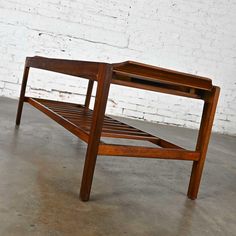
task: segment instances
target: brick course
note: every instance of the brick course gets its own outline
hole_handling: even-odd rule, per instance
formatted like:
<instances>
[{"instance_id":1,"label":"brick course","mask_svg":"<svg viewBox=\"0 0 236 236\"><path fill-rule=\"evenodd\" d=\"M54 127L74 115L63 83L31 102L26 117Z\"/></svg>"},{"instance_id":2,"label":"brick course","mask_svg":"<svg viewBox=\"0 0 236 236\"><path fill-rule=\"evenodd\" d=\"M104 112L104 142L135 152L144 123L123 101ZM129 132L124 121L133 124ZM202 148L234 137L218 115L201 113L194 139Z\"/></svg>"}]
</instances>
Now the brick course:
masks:
<instances>
[{"instance_id":1,"label":"brick course","mask_svg":"<svg viewBox=\"0 0 236 236\"><path fill-rule=\"evenodd\" d=\"M21 0L0 0L0 53L1 57L0 70L0 95L17 98L19 93L25 57L37 55L62 58L116 62L123 61L128 59L213 78L214 84L221 86L221 95L213 129L218 132L236 135L236 38L236 2L232 0L225 1L179 0L157 0L142 1L134 0L120 1L116 0L106 1L88 0L45 0L41 1ZM202 102L193 100L116 86L112 86L107 111L112 114L193 128L198 128L199 124ZM32 70L27 89L29 95L78 102L83 102L86 90L86 80L37 70Z\"/></svg>"}]
</instances>

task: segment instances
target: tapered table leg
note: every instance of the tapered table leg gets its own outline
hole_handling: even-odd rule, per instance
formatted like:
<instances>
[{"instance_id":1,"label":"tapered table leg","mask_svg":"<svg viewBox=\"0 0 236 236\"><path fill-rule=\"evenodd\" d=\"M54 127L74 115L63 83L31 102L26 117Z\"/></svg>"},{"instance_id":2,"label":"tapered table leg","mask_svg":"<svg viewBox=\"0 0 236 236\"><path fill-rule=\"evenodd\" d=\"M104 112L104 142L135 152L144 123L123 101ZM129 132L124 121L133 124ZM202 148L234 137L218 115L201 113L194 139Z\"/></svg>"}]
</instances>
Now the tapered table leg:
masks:
<instances>
[{"instance_id":1,"label":"tapered table leg","mask_svg":"<svg viewBox=\"0 0 236 236\"><path fill-rule=\"evenodd\" d=\"M28 77L29 71L29 67L25 67L24 70L22 83L21 88L20 96L19 100L17 113L16 120L16 125L19 126L20 124L22 112L24 100L26 88Z\"/></svg>"},{"instance_id":2,"label":"tapered table leg","mask_svg":"<svg viewBox=\"0 0 236 236\"><path fill-rule=\"evenodd\" d=\"M97 91L96 93L94 109L88 144L85 161L84 167L81 187L80 192L80 196L81 200L85 201L89 200L92 183L96 162L98 152L98 148L100 140L105 112L108 96L110 85L112 74L112 70L110 65L105 64L101 64L99 69L98 80Z\"/></svg>"},{"instance_id":3,"label":"tapered table leg","mask_svg":"<svg viewBox=\"0 0 236 236\"><path fill-rule=\"evenodd\" d=\"M86 96L85 105L86 108L89 108L91 98L92 94L92 93L94 82L93 80L89 80L88 85Z\"/></svg>"},{"instance_id":4,"label":"tapered table leg","mask_svg":"<svg viewBox=\"0 0 236 236\"><path fill-rule=\"evenodd\" d=\"M188 197L193 200L196 199L198 194L201 178L204 165L208 146L210 138L213 122L217 104L219 95L220 89L219 87L213 87L213 90L208 101L205 101L204 105L202 118L199 133L196 147L196 151L200 151L201 155L199 161L194 161L193 163L188 192Z\"/></svg>"}]
</instances>

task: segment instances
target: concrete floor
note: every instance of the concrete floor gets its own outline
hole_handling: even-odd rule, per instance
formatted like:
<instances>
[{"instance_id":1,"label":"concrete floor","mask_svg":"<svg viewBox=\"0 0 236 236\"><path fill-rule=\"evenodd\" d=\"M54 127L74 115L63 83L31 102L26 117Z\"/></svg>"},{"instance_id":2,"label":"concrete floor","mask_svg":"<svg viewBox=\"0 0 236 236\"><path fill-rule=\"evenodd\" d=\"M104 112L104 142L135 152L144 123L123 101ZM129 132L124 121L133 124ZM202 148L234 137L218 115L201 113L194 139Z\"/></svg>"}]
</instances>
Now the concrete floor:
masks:
<instances>
[{"instance_id":1,"label":"concrete floor","mask_svg":"<svg viewBox=\"0 0 236 236\"><path fill-rule=\"evenodd\" d=\"M122 157L105 157L99 156L96 168L91 197L91 201L84 203L79 200L79 191L86 148L86 145L63 128L29 105L25 105L20 129L15 129L14 125L17 101L5 98L0 98L0 235L6 236L11 235L77 235L81 236L90 235L136 235L160 236L179 235L183 236L198 235L236 235L236 137L215 134L212 136L198 200L192 201L187 199L186 195L191 167L191 162L177 161L137 159ZM159 125L135 121L128 121L135 125L140 126L145 130L155 133L162 137L166 137L189 148L193 148L196 137L196 131L174 127L167 127Z\"/></svg>"}]
</instances>

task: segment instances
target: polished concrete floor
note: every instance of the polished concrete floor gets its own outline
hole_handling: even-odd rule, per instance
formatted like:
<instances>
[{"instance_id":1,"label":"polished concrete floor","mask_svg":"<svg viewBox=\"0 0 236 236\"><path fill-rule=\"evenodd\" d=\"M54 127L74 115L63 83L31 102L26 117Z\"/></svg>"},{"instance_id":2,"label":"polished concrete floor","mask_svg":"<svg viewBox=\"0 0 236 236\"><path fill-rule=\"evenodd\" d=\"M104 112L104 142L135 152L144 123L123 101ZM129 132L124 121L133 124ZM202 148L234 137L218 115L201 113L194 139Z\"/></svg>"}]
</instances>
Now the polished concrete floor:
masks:
<instances>
[{"instance_id":1,"label":"polished concrete floor","mask_svg":"<svg viewBox=\"0 0 236 236\"><path fill-rule=\"evenodd\" d=\"M86 148L84 143L41 113L28 105L25 105L20 129L15 129L14 123L17 104L15 100L0 97L0 236L17 235L77 235L81 236L92 235L101 236L105 235L166 236L179 235L184 236L195 235L199 236L236 235L236 137L213 134L210 145L199 195L196 201L187 200L186 194L191 167L191 162L127 158L123 157L98 157L90 202L84 203L79 200L79 191ZM171 140L188 148L193 148L196 137L196 131L174 127L169 127L153 124L127 120L133 124L162 137L167 137Z\"/></svg>"}]
</instances>

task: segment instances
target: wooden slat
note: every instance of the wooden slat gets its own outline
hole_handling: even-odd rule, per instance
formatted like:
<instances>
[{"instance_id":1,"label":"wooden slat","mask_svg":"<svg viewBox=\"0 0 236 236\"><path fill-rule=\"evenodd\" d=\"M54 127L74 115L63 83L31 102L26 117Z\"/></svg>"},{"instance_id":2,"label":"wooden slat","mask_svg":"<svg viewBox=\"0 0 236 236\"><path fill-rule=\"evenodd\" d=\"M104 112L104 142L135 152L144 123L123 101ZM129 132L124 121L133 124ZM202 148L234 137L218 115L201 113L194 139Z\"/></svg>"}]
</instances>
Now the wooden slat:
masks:
<instances>
[{"instance_id":1,"label":"wooden slat","mask_svg":"<svg viewBox=\"0 0 236 236\"><path fill-rule=\"evenodd\" d=\"M120 156L134 157L149 158L169 159L182 160L190 160L195 161L199 160L200 152L184 150L177 149L159 148L146 147L138 146L131 146L105 144L100 144L98 153L99 155Z\"/></svg>"},{"instance_id":2,"label":"wooden slat","mask_svg":"<svg viewBox=\"0 0 236 236\"><path fill-rule=\"evenodd\" d=\"M86 131L89 131L92 119L92 111L88 109L84 110L84 107L82 106L77 105L77 106L76 110L73 105L69 104L65 112L64 109L67 105L66 103L60 104L63 108L62 107L62 112L60 106L55 104L48 101L43 100L42 103L58 114L77 125L88 127ZM156 139L156 138L140 130L122 123L113 119L109 117L105 117L105 125L111 126L108 128L104 129L103 133L102 134L107 137L109 136L120 137L123 135L126 137L132 138L137 138L139 135L141 139L145 139L145 140L149 138L152 139ZM119 129L121 130L117 129L119 128L113 129L113 125L117 127L117 124L129 128L129 130ZM72 108L72 112L70 111ZM38 101L40 101L39 98Z\"/></svg>"},{"instance_id":3,"label":"wooden slat","mask_svg":"<svg viewBox=\"0 0 236 236\"><path fill-rule=\"evenodd\" d=\"M83 141L88 141L88 136L90 132L92 121L92 117L93 113L91 109L85 108L85 106L71 103L60 102L42 99L34 98L26 98L25 100L54 119L55 120L69 130L80 137L81 136L81 132L86 133L86 137ZM164 148L177 149L183 149L176 145L162 139L154 136L148 133L126 124L112 118L107 115L104 119L104 124L102 130L102 137L120 138L127 139L140 140L149 141L159 146ZM68 129L67 122L71 128ZM77 129L78 131L73 130Z\"/></svg>"},{"instance_id":4,"label":"wooden slat","mask_svg":"<svg viewBox=\"0 0 236 236\"><path fill-rule=\"evenodd\" d=\"M157 139L159 140L151 140L149 141L161 147L165 148L169 148L180 149L184 150L185 149L174 144L162 139Z\"/></svg>"},{"instance_id":5,"label":"wooden slat","mask_svg":"<svg viewBox=\"0 0 236 236\"><path fill-rule=\"evenodd\" d=\"M153 136L149 136L147 135L148 136L137 134L132 134L126 133L128 134L120 133L119 133L103 132L105 131L102 132L102 137L120 138L126 139L143 140L149 141L151 140L155 140L158 138Z\"/></svg>"}]
</instances>

